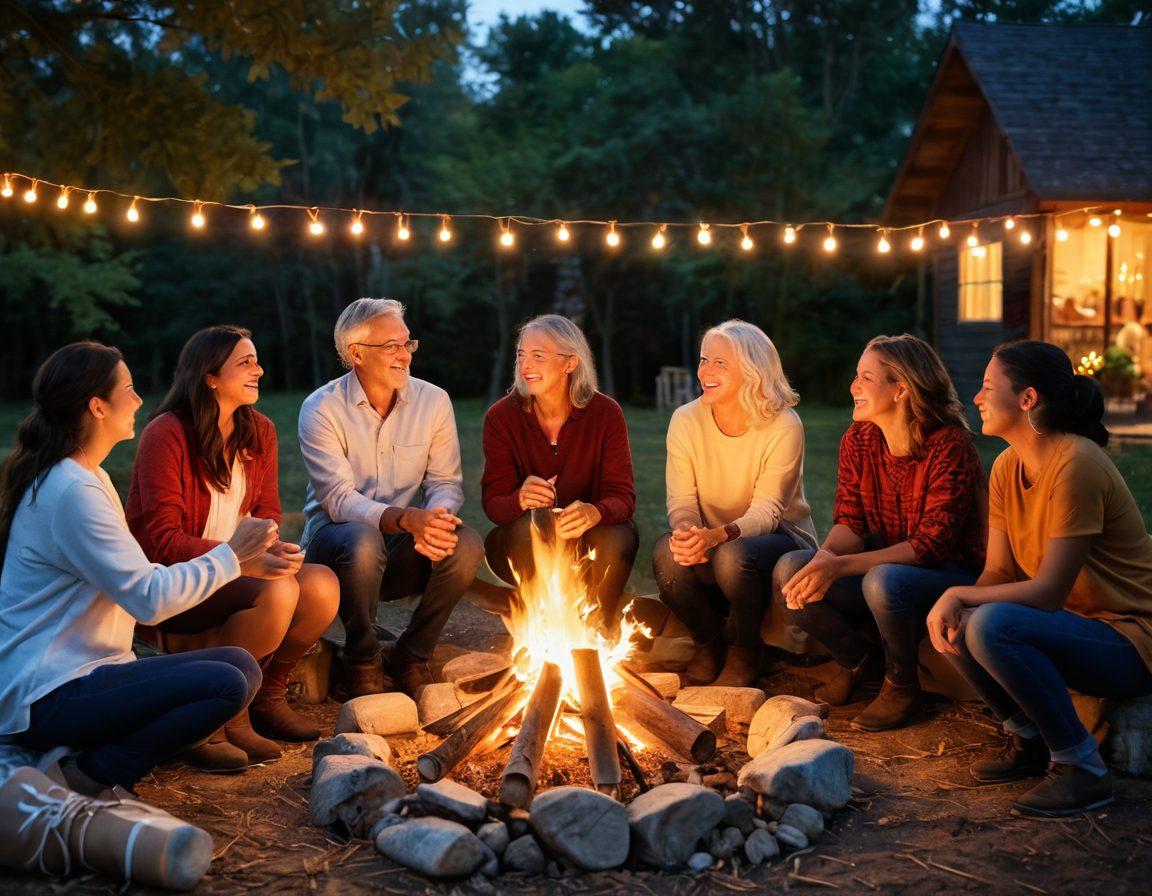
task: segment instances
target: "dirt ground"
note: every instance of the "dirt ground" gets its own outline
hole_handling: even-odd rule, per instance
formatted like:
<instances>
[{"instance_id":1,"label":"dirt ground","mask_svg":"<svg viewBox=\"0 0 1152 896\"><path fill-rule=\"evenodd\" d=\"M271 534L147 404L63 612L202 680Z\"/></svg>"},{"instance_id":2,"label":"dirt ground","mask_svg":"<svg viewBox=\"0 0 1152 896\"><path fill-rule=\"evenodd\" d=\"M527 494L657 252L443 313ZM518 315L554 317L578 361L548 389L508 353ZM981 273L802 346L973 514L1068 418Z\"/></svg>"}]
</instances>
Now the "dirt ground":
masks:
<instances>
[{"instance_id":1,"label":"dirt ground","mask_svg":"<svg viewBox=\"0 0 1152 896\"><path fill-rule=\"evenodd\" d=\"M740 867L689 875L625 870L593 874L570 873L558 878L504 876L493 882L437 883L391 864L364 841L343 842L306 821L311 745L288 746L281 761L234 776L209 776L175 766L160 769L139 785L140 796L211 832L217 847L216 858L196 894L267 894L436 893L487 896L497 893L665 896L835 889L845 893L930 894L939 893L1152 894L1152 781L1117 778L1117 802L1105 809L1066 821L1038 821L1011 816L1011 802L1021 784L975 788L966 767L1000 741L991 719L971 706L942 703L924 721L897 732L876 735L854 732L847 723L860 705L833 710L827 734L851 748L856 756L855 798L813 847L765 867ZM468 649L500 650L508 645L496 618L463 604L445 631L446 656ZM16 895L40 893L145 893L93 875L53 882L30 874L0 873L0 893ZM588 774L578 747L550 746L542 783L586 783ZM453 777L494 796L506 749L460 768ZM781 667L763 683L770 692L808 695L821 669ZM414 757L437 740L425 735L408 741L394 740L395 764L411 786L415 783ZM736 769L746 759L739 739L725 744L714 767ZM338 708L332 702L304 709L332 728ZM648 775L658 774L664 756L642 751L637 758ZM385 625L402 624L407 611L391 606L381 617Z\"/></svg>"}]
</instances>

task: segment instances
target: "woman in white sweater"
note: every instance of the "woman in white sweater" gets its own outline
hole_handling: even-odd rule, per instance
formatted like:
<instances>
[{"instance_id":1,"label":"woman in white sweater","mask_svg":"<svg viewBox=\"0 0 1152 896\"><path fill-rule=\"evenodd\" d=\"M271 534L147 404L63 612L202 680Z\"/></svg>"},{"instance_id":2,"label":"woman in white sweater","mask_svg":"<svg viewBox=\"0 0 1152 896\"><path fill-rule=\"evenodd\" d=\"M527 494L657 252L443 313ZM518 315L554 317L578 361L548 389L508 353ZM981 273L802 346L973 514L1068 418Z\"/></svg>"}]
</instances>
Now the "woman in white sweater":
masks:
<instances>
[{"instance_id":1,"label":"woman in white sweater","mask_svg":"<svg viewBox=\"0 0 1152 896\"><path fill-rule=\"evenodd\" d=\"M732 319L709 330L703 337L698 372L703 396L675 410L667 434L667 509L672 532L657 542L652 563L662 599L691 632L698 649L684 676L690 683L748 687L758 679L761 655L760 627L777 559L793 550L816 546L815 530L803 490L804 430L793 408L799 398L786 379L775 346L758 326Z\"/></svg>"},{"instance_id":2,"label":"woman in white sweater","mask_svg":"<svg viewBox=\"0 0 1152 896\"><path fill-rule=\"evenodd\" d=\"M196 560L167 567L150 563L127 528L121 501L101 464L117 442L133 438L135 415L141 404L118 349L84 341L61 348L42 365L33 383L34 408L20 425L15 445L0 478L0 740L39 750L67 745L80 753L61 768L71 788L94 796L114 784L130 788L153 767L203 739L247 704L260 684L259 666L245 650L230 647L137 660L131 650L134 621L153 623L191 608L241 573L244 566L277 541L276 525L268 520L244 520L232 538Z\"/></svg>"}]
</instances>

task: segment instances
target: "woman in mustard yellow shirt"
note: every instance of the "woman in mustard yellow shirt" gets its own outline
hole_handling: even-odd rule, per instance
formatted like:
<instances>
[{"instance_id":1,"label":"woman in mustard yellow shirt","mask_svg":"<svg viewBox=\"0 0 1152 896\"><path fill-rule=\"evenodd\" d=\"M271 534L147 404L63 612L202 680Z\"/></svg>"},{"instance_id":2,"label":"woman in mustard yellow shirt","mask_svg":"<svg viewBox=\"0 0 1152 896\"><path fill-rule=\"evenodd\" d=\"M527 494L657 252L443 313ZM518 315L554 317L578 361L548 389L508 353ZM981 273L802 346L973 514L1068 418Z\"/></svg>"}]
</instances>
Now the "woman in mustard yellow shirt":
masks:
<instances>
[{"instance_id":1,"label":"woman in mustard yellow shirt","mask_svg":"<svg viewBox=\"0 0 1152 896\"><path fill-rule=\"evenodd\" d=\"M1093 379L1074 375L1067 355L1058 347L1044 342L1019 342L998 347L986 369L982 388L975 398L985 434L1003 438L1009 446L994 463L990 481L989 541L985 569L974 586L952 588L943 594L927 618L932 642L967 678L1012 735L1012 745L1003 758L975 764L971 773L982 782L1004 782L1048 774L1048 778L1015 800L1014 808L1024 814L1051 817L1078 814L1113 801L1112 781L1094 738L1084 729L1073 708L1068 688L1093 696L1126 698L1152 693L1152 540L1131 494L1108 454L1102 394Z\"/></svg>"}]
</instances>

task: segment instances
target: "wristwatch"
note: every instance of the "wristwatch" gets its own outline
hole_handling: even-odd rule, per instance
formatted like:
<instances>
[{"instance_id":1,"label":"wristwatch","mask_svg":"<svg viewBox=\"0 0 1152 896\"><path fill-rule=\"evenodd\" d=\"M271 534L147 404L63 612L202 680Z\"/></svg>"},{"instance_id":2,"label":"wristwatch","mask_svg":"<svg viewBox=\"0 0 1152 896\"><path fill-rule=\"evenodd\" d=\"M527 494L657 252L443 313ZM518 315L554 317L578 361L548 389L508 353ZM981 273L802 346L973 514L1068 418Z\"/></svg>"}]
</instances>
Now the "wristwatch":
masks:
<instances>
[{"instance_id":1,"label":"wristwatch","mask_svg":"<svg viewBox=\"0 0 1152 896\"><path fill-rule=\"evenodd\" d=\"M729 523L724 526L725 543L733 541L740 537L741 533L739 527L734 523Z\"/></svg>"}]
</instances>

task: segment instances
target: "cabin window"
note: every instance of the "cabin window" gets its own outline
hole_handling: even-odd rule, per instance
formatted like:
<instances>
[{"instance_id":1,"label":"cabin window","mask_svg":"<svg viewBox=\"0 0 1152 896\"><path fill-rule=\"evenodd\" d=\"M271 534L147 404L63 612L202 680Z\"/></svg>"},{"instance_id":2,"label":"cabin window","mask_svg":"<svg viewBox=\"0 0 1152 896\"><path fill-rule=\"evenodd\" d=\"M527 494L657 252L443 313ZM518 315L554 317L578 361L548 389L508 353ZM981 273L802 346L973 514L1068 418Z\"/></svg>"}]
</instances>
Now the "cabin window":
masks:
<instances>
[{"instance_id":1,"label":"cabin window","mask_svg":"<svg viewBox=\"0 0 1152 896\"><path fill-rule=\"evenodd\" d=\"M974 247L962 246L959 250L959 298L958 321L963 322L999 322L1002 318L1003 267L1002 262L1002 242L992 242Z\"/></svg>"}]
</instances>

